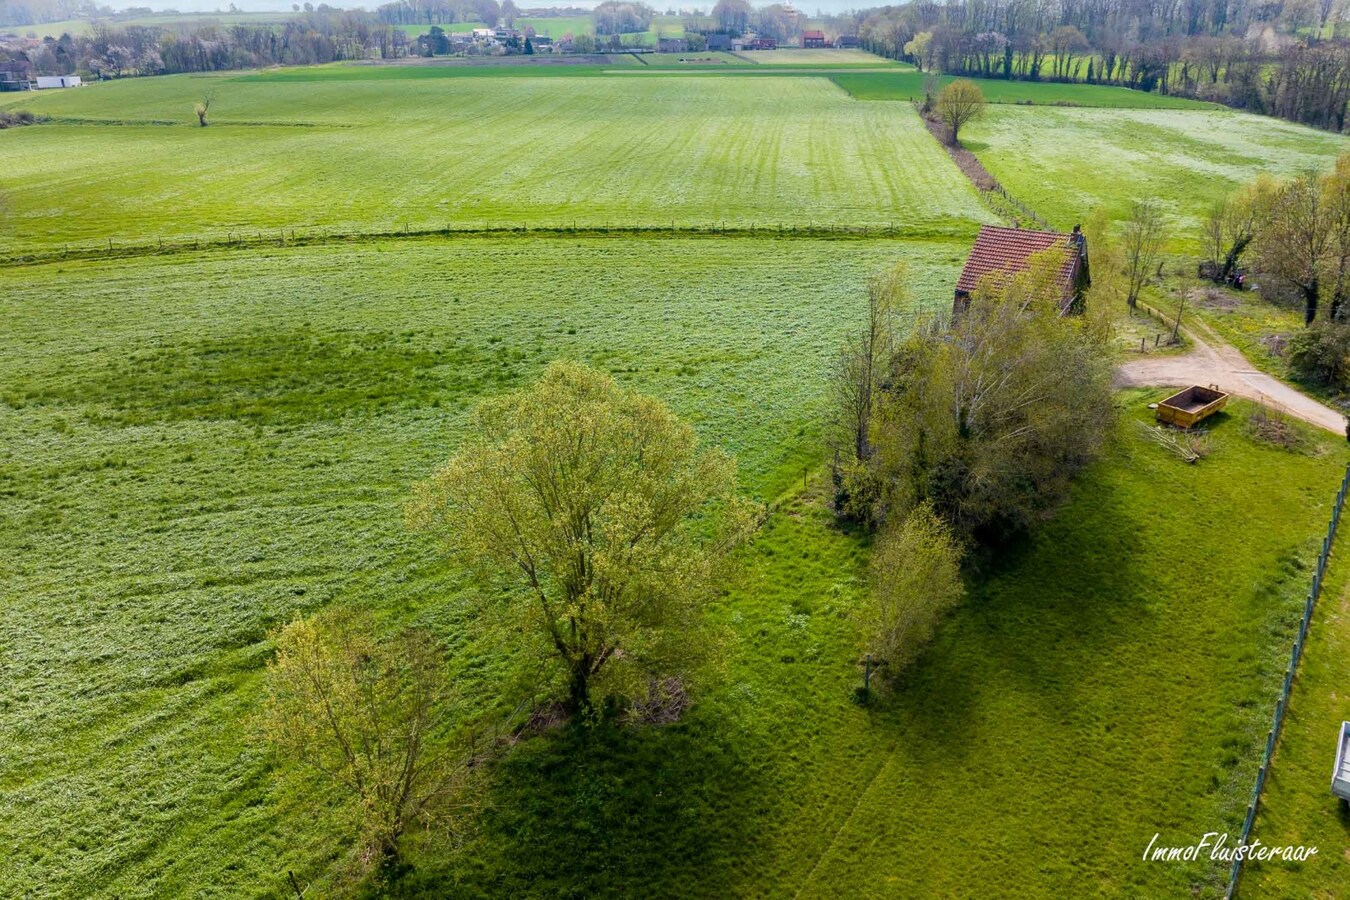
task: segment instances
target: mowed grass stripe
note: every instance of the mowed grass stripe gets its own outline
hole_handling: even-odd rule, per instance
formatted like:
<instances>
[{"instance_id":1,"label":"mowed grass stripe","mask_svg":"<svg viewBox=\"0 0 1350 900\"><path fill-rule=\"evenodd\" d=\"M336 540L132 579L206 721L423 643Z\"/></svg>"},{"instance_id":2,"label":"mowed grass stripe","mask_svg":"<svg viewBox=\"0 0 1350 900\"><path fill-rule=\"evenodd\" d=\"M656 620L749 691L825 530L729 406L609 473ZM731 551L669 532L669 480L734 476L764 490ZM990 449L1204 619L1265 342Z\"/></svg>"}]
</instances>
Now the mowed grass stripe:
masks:
<instances>
[{"instance_id":1,"label":"mowed grass stripe","mask_svg":"<svg viewBox=\"0 0 1350 900\"><path fill-rule=\"evenodd\" d=\"M302 109L307 120L340 128L263 129L224 125L201 128L50 126L11 130L0 136L0 150L14 163L7 174L8 215L4 225L14 251L101 241L223 236L233 231L320 227L366 230L500 224L564 226L842 224L904 227L918 232L966 234L991 216L910 108L854 103L823 79L665 79L637 82L590 79L414 82L391 85L265 85L201 79L144 79L148 96L115 85L31 100L29 107L48 114L144 118L186 116L203 86L216 85L218 117L286 120Z\"/></svg>"}]
</instances>

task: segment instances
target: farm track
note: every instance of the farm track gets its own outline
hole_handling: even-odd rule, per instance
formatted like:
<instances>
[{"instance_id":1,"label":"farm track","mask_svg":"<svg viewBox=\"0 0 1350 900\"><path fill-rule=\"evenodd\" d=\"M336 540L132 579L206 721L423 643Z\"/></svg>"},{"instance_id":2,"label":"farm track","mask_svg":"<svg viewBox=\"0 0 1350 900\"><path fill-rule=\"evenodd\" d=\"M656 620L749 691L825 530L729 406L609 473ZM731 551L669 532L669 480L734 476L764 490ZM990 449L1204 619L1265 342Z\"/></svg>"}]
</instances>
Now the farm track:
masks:
<instances>
[{"instance_id":1,"label":"farm track","mask_svg":"<svg viewBox=\"0 0 1350 900\"><path fill-rule=\"evenodd\" d=\"M484 227L480 228L432 228L353 232L297 233L296 229L266 230L240 230L239 235L188 241L180 239L150 243L118 245L113 238L104 246L49 250L0 258L0 269L39 265L70 260L107 260L176 255L228 249L297 248L330 245L343 245L399 239L483 239L578 238L709 239L868 240L882 240L969 243L969 235L927 231L901 227L795 226L738 227L628 226L577 227L565 226Z\"/></svg>"},{"instance_id":2,"label":"farm track","mask_svg":"<svg viewBox=\"0 0 1350 900\"><path fill-rule=\"evenodd\" d=\"M1197 326L1204 332L1204 337L1190 329L1181 329L1196 348L1182 355L1133 360L1118 367L1114 381L1117 387L1215 385L1227 392L1264 404L1335 434L1345 434L1347 425L1345 416L1253 366L1239 350L1226 342L1208 326L1201 323Z\"/></svg>"}]
</instances>

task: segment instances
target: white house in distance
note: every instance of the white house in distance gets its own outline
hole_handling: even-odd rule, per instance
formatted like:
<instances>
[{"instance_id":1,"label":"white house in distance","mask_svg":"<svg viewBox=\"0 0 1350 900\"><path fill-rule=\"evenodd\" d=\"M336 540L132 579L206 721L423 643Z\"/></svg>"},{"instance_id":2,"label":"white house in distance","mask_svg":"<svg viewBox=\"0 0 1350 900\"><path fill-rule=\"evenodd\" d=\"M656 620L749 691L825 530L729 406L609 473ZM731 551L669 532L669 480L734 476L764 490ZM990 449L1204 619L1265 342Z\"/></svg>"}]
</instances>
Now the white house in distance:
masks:
<instances>
[{"instance_id":1,"label":"white house in distance","mask_svg":"<svg viewBox=\"0 0 1350 900\"><path fill-rule=\"evenodd\" d=\"M37 76L35 80L35 85L37 89L80 87L82 83L80 76L74 75L64 75L62 76Z\"/></svg>"}]
</instances>

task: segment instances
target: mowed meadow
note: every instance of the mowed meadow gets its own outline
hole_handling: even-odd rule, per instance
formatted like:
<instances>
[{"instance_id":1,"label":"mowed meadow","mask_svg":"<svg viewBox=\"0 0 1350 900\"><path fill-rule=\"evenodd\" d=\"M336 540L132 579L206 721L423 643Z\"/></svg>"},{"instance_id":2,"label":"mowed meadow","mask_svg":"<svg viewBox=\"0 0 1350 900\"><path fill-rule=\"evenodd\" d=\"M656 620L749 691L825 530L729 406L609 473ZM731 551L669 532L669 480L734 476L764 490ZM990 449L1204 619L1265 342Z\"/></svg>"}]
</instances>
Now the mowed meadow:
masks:
<instances>
[{"instance_id":1,"label":"mowed meadow","mask_svg":"<svg viewBox=\"0 0 1350 900\"><path fill-rule=\"evenodd\" d=\"M455 677L478 711L514 704L529 664L480 635L468 580L402 514L413 487L453 453L478 400L528 384L554 358L578 359L668 403L708 442L737 455L743 490L769 507L712 614L731 635L725 667L698 680L694 706L673 726L550 731L521 740L494 771L486 812L458 850L428 852L411 836L407 896L1222 896L1227 867L1206 861L1170 866L1139 859L1155 832L1177 845L1240 824L1321 531L1348 453L1342 440L1306 432L1292 451L1250 440L1244 402L1217 419L1207 460L1188 467L1139 435L1150 392L1119 393L1120 428L1052 522L967 572L968 599L893 693L869 709L850 698L860 679L850 613L867 591L868 542L833 519L822 430L827 374L840 339L864 317L867 275L903 261L911 290L903 318L944 310L978 224L996 221L906 101L849 94L849 72L774 73L805 61L791 53L759 72L615 74L602 66L544 73L343 66L220 76L135 79L2 101L53 117L50 123L0 132L0 607L0 894L38 897L283 896L292 871L313 897L350 893L338 870L353 835L334 797L268 756L254 726L275 627L334 604L372 608L387 629L424 624L444 642ZM1031 84L970 129L969 145L1010 189L1060 226L1140 192L1167 191L1178 233L1214 193L1263 172L1330 163L1340 138L1209 108L1085 110L1011 104L1040 96ZM111 241L127 258L59 259L61 251ZM306 245L270 239L281 228L348 236ZM192 104L214 89L211 128L191 128ZM181 241L245 233L249 246L192 248ZM403 225L455 234L373 238ZM1282 882L1317 890L1340 870ZM861 226L887 229L892 237L845 235ZM1151 139L1126 153L1131 128Z\"/></svg>"},{"instance_id":2,"label":"mowed meadow","mask_svg":"<svg viewBox=\"0 0 1350 900\"><path fill-rule=\"evenodd\" d=\"M453 226L748 227L867 225L926 233L969 234L973 223L990 219L972 189L929 136L914 110L857 103L826 79L469 77L328 83L177 77L114 83L26 100L20 106L56 118L56 124L5 135L6 242L12 252L114 241L226 237L230 232L328 228L362 231ZM214 90L211 128L191 128L193 104Z\"/></svg>"},{"instance_id":3,"label":"mowed meadow","mask_svg":"<svg viewBox=\"0 0 1350 900\"><path fill-rule=\"evenodd\" d=\"M1202 219L1212 203L1263 173L1286 177L1308 170L1325 170L1348 145L1344 137L1282 121L1229 110L1037 108L1002 105L991 107L988 117L972 125L964 142L1003 186L1061 230L1069 228L1098 206L1115 219L1125 218L1133 198L1152 198L1159 203L1167 223L1167 244L1172 251L1195 249L1199 244Z\"/></svg>"}]
</instances>

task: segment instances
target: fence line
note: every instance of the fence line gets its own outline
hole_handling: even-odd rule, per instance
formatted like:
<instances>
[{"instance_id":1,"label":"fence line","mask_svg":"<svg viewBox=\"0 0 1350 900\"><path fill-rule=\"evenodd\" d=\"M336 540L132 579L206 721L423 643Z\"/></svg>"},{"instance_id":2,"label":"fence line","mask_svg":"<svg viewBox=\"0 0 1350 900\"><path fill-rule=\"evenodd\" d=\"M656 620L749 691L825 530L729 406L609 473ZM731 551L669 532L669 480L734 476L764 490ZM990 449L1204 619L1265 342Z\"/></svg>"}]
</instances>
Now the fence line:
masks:
<instances>
[{"instance_id":1,"label":"fence line","mask_svg":"<svg viewBox=\"0 0 1350 900\"><path fill-rule=\"evenodd\" d=\"M138 242L121 242L115 237L100 238L95 242L0 256L0 266L33 264L71 259L100 259L189 252L207 249L278 247L413 237L485 237L536 236L581 237L594 236L697 237L714 236L828 239L920 238L926 240L963 240L963 235L928 231L924 227L897 223L863 225L771 222L633 225L591 224L540 224L446 223L439 225L420 225L415 228L406 223L384 230L345 229L341 227L280 227L237 229L200 236L178 236Z\"/></svg>"},{"instance_id":2,"label":"fence line","mask_svg":"<svg viewBox=\"0 0 1350 900\"><path fill-rule=\"evenodd\" d=\"M1320 596L1326 569L1342 511L1350 486L1350 465L1346 471L1337 494L1327 532L1323 539L1312 581L1280 692L1276 703L1273 724L1267 735L1263 757L1241 831L1238 846L1246 846L1251 834L1275 748L1279 737L1296 673L1299 665L1317 600ZM1225 894L1226 900L1231 900L1235 894L1242 871L1243 857L1234 860Z\"/></svg>"}]
</instances>

